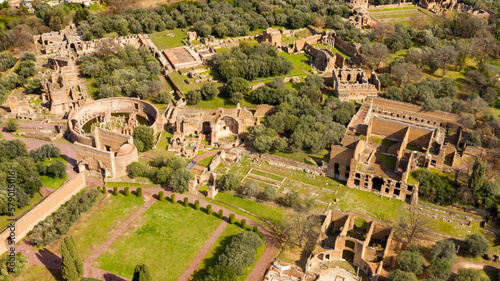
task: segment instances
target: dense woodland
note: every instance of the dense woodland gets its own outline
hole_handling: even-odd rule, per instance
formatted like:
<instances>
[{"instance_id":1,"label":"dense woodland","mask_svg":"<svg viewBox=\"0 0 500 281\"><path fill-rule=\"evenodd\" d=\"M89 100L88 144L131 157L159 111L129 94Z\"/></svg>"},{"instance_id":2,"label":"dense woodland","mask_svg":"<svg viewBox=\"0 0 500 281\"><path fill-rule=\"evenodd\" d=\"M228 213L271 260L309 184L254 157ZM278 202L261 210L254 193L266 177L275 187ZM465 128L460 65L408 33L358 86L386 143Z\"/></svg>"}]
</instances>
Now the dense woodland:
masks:
<instances>
[{"instance_id":1,"label":"dense woodland","mask_svg":"<svg viewBox=\"0 0 500 281\"><path fill-rule=\"evenodd\" d=\"M17 208L22 208L29 205L30 199L37 194L42 186L40 175L48 175L56 178L60 178L66 176L66 166L63 161L57 160L48 166L40 160L59 156L59 149L55 146L51 144L43 146L36 150L32 150L29 155L25 143L19 140L14 140L10 141L0 140L0 215L11 215L8 202L13 202L8 198L12 198L12 193L9 195L7 188L10 183L15 185L15 190L13 196Z\"/></svg>"},{"instance_id":2,"label":"dense woodland","mask_svg":"<svg viewBox=\"0 0 500 281\"><path fill-rule=\"evenodd\" d=\"M162 88L162 84L158 76L161 70L160 64L152 55L149 49L145 47L134 48L133 46L128 46L121 48L113 46L109 46L109 48L101 48L100 52L80 58L82 72L86 77L95 78L95 83L98 89L94 95L99 98L105 98L119 96L139 97L145 99L152 97L156 97L160 92Z\"/></svg>"}]
</instances>

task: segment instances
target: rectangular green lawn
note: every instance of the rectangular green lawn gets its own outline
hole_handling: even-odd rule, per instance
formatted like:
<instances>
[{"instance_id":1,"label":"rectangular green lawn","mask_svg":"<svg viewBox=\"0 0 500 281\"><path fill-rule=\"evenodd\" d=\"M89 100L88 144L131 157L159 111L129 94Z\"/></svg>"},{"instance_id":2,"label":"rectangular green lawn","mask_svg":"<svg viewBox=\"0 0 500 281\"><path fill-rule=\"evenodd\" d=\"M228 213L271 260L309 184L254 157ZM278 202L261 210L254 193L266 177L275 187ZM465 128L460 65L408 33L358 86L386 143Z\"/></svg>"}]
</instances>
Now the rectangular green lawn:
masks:
<instances>
[{"instance_id":1,"label":"rectangular green lawn","mask_svg":"<svg viewBox=\"0 0 500 281\"><path fill-rule=\"evenodd\" d=\"M187 39L187 33L178 28L171 30L166 30L159 32L155 32L150 34L150 38L159 50L162 50L171 48L184 46L181 40ZM173 34L175 36L169 36Z\"/></svg>"},{"instance_id":2,"label":"rectangular green lawn","mask_svg":"<svg viewBox=\"0 0 500 281\"><path fill-rule=\"evenodd\" d=\"M148 266L154 280L176 280L183 273L211 235L222 221L214 216L208 216L205 212L195 210L190 207L184 207L179 204L173 204L166 201L158 201L147 210L137 222L114 243L97 259L97 267L127 278L132 278L135 266L139 263L144 263Z\"/></svg>"},{"instance_id":3,"label":"rectangular green lawn","mask_svg":"<svg viewBox=\"0 0 500 281\"><path fill-rule=\"evenodd\" d=\"M104 199L91 209L89 216L84 215L71 230L70 235L72 235L79 251L84 260L88 257L102 244L119 228L121 224L134 214L144 202L144 199L133 195L126 196L120 194L117 196L112 196ZM57 242L55 251L60 253L60 244Z\"/></svg>"}]
</instances>

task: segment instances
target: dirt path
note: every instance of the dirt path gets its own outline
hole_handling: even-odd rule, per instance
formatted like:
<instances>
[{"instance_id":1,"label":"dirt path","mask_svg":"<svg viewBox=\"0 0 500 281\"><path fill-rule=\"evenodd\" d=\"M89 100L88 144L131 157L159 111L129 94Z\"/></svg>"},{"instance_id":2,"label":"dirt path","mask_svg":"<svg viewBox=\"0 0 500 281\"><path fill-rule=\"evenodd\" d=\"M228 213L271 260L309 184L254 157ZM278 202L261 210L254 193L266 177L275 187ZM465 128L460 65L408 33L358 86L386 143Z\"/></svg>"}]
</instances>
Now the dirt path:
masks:
<instances>
[{"instance_id":1,"label":"dirt path","mask_svg":"<svg viewBox=\"0 0 500 281\"><path fill-rule=\"evenodd\" d=\"M464 261L463 261L453 265L452 269L452 273L455 274L459 273L458 272L458 269L463 268L469 268L477 270L496 270L500 269L500 267L484 264L472 262Z\"/></svg>"},{"instance_id":2,"label":"dirt path","mask_svg":"<svg viewBox=\"0 0 500 281\"><path fill-rule=\"evenodd\" d=\"M196 269L203 260L206 255L209 251L210 249L224 230L228 224L224 221L222 221L220 225L218 227L212 234L201 249L200 250L197 255L188 267L178 279L177 281L182 281L189 280L189 279L192 275Z\"/></svg>"},{"instance_id":3,"label":"dirt path","mask_svg":"<svg viewBox=\"0 0 500 281\"><path fill-rule=\"evenodd\" d=\"M216 154L219 153L220 150L212 150L214 151L210 151L203 154L199 155L192 160L197 163L206 158L211 157L211 156Z\"/></svg>"}]
</instances>

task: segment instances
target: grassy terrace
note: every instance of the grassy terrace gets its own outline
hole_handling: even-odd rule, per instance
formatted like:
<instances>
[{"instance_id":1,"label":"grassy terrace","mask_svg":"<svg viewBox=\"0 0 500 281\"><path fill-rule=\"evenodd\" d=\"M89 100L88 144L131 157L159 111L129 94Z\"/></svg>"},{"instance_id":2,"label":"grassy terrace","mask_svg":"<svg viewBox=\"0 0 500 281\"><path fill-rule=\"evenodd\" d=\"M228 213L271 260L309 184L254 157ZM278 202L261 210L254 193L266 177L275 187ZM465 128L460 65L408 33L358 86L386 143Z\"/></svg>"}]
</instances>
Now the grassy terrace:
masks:
<instances>
[{"instance_id":1,"label":"grassy terrace","mask_svg":"<svg viewBox=\"0 0 500 281\"><path fill-rule=\"evenodd\" d=\"M147 264L155 280L176 280L182 274L213 232L222 221L214 216L208 216L203 212L165 201L157 201L133 224L129 230L107 249L105 253L98 258L97 267L131 279L137 262Z\"/></svg>"},{"instance_id":2,"label":"grassy terrace","mask_svg":"<svg viewBox=\"0 0 500 281\"><path fill-rule=\"evenodd\" d=\"M281 181L285 178L275 175L276 174L271 174L266 172L254 169L253 168L250 172L250 174L252 174L260 176L269 178L273 180L280 181Z\"/></svg>"},{"instance_id":3,"label":"grassy terrace","mask_svg":"<svg viewBox=\"0 0 500 281\"><path fill-rule=\"evenodd\" d=\"M111 196L104 198L89 212L84 214L80 220L73 226L69 234L73 236L78 249L84 259L88 258L98 247L108 239L119 226L135 213L144 202L144 199L134 196L125 196L121 194L117 196ZM60 245L63 239L59 239L55 244L50 246L49 250L60 254Z\"/></svg>"},{"instance_id":4,"label":"grassy terrace","mask_svg":"<svg viewBox=\"0 0 500 281\"><path fill-rule=\"evenodd\" d=\"M187 40L187 33L178 28L171 30L165 30L161 32L157 32L153 33L150 34L151 39L158 49L162 50L170 48L178 47L183 46L182 40ZM169 34L174 34L174 36L173 37L167 36Z\"/></svg>"},{"instance_id":5,"label":"grassy terrace","mask_svg":"<svg viewBox=\"0 0 500 281\"><path fill-rule=\"evenodd\" d=\"M259 217L267 220L275 224L279 225L284 215L287 214L287 211L283 209L278 207L274 207L266 204L242 198L229 193L219 192L215 198L222 201L239 207Z\"/></svg>"}]
</instances>

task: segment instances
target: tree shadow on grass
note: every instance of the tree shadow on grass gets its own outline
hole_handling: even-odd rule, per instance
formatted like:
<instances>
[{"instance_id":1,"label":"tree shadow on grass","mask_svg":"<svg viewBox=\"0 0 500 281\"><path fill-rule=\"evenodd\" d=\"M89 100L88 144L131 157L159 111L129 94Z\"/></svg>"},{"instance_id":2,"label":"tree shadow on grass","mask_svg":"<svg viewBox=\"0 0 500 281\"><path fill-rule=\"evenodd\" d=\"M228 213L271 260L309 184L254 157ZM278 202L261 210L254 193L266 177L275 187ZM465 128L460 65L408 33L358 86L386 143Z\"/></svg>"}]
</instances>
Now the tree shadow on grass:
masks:
<instances>
[{"instance_id":1,"label":"tree shadow on grass","mask_svg":"<svg viewBox=\"0 0 500 281\"><path fill-rule=\"evenodd\" d=\"M208 268L215 266L217 263L219 256L224 253L225 248L230 244L233 237L234 236L230 236L223 238L220 243L221 244L214 249L213 250L213 256L207 259L203 259L202 263L199 265L203 264L203 268L195 271L192 276L192 280L195 281L200 280L205 276L206 276Z\"/></svg>"}]
</instances>

